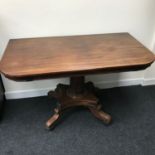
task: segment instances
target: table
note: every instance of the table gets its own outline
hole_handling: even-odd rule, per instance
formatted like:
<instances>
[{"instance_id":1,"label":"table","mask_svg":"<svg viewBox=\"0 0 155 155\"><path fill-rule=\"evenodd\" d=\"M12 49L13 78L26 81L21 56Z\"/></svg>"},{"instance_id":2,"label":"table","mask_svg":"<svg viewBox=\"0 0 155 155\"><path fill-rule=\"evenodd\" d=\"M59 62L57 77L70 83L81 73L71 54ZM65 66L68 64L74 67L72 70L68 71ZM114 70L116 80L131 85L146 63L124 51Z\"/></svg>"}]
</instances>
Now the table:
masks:
<instances>
[{"instance_id":1,"label":"table","mask_svg":"<svg viewBox=\"0 0 155 155\"><path fill-rule=\"evenodd\" d=\"M85 82L85 75L92 74L115 72L137 70L144 69L151 65L155 59L154 53L152 53L139 42L128 33L115 33L111 34L82 35L76 36L52 37L33 38L17 39L10 40L0 63L0 67L1 73L5 75L7 78L18 81L23 81L42 79L49 78L66 77L70 77L70 85L58 84L56 89L54 91L50 91L48 95L56 98L58 102L57 106L54 110L54 114L46 123L46 128L52 129L59 121L65 110L72 107L81 106L87 107L91 111L94 116L102 121L108 125L111 121L111 116L102 110L102 107L98 95L99 90L94 86L92 82Z\"/></svg>"}]
</instances>

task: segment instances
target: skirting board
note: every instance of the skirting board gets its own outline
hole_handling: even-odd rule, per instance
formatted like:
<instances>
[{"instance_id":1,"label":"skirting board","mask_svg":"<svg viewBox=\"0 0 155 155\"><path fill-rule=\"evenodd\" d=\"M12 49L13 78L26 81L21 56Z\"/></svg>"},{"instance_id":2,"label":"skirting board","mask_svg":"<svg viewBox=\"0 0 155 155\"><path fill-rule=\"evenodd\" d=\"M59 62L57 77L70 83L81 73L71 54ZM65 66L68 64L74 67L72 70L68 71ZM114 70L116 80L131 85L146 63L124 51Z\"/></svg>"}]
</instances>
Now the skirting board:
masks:
<instances>
[{"instance_id":1,"label":"skirting board","mask_svg":"<svg viewBox=\"0 0 155 155\"><path fill-rule=\"evenodd\" d=\"M115 81L106 81L94 82L96 86L103 89L108 88L118 87L125 86L140 85L144 86L149 85L155 85L155 78L153 79L148 79L138 78L136 79L119 80ZM54 87L52 88L36 89L31 90L27 90L15 91L5 92L6 99L14 99L25 98L41 96L46 96L48 92L48 91L56 89Z\"/></svg>"}]
</instances>

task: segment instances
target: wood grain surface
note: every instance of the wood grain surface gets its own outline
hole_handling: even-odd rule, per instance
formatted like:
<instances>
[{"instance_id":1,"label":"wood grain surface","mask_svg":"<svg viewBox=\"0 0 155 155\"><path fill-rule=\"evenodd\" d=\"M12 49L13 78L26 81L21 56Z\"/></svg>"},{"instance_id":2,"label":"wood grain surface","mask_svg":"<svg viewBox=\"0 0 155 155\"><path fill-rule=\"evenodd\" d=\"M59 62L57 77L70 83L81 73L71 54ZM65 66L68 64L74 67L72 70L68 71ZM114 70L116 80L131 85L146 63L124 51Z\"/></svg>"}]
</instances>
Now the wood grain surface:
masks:
<instances>
[{"instance_id":1,"label":"wood grain surface","mask_svg":"<svg viewBox=\"0 0 155 155\"><path fill-rule=\"evenodd\" d=\"M0 69L3 74L10 79L14 79L18 80L22 79L26 79L30 77L36 77L42 76L43 78L48 76L52 77L57 76L72 76L73 73L78 74L78 73L83 75L87 73L91 73L94 71L101 71L101 72L114 70L114 71L118 70L122 68L130 68L148 66L155 60L154 54L152 53L128 33L116 33L112 34L106 34L86 35L76 36L54 37L35 38L21 39L12 39L10 40L0 63Z\"/></svg>"}]
</instances>

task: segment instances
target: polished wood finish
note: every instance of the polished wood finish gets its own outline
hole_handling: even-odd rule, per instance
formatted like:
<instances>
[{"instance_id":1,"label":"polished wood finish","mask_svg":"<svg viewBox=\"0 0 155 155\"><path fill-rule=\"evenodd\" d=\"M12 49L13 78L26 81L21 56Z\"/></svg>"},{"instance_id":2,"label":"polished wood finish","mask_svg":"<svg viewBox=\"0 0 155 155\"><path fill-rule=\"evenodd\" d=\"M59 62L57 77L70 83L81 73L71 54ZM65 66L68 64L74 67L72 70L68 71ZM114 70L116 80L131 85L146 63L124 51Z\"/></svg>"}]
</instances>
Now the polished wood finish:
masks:
<instances>
[{"instance_id":1,"label":"polished wood finish","mask_svg":"<svg viewBox=\"0 0 155 155\"><path fill-rule=\"evenodd\" d=\"M105 72L125 70L143 69L149 66L153 62L155 58L153 54L135 39L131 35L127 33L118 33L114 34L106 34L88 35L78 36L56 37L37 38L23 39L11 39L9 42L0 64L0 69L3 74L7 77L11 79L18 80L29 80L39 78L66 76L83 75L95 72Z\"/></svg>"},{"instance_id":2,"label":"polished wood finish","mask_svg":"<svg viewBox=\"0 0 155 155\"><path fill-rule=\"evenodd\" d=\"M79 36L57 37L36 38L24 39L14 39L9 41L8 45L0 63L0 71L8 78L15 80L32 80L42 78L48 78L66 76L70 76L70 84L68 85L59 84L55 90L49 92L49 96L56 98L58 102L57 106L54 111L56 113L46 122L46 127L50 129L54 127L55 125L60 119L63 114L64 110L72 107L81 106L85 106L91 111L94 116L102 121L108 125L111 121L111 116L101 110L101 104L97 96L98 89L93 86L93 83L89 82L85 83L84 76L82 75L93 73L135 70L143 69L149 66L155 59L154 55L146 48L129 34L127 33L119 33L115 34L109 34L87 35Z\"/></svg>"},{"instance_id":3,"label":"polished wood finish","mask_svg":"<svg viewBox=\"0 0 155 155\"><path fill-rule=\"evenodd\" d=\"M73 107L82 106L87 107L94 116L98 119L102 121L106 124L108 124L110 123L112 119L110 115L102 111L101 106L102 108L102 105L99 100L97 96L97 94L99 91L99 89L95 88L92 82L89 82L85 83L84 81L84 77L82 76L80 77L71 77L70 80L70 85L68 85L58 84L56 89L54 90L56 91L51 91L47 94L51 97L52 97L56 98L58 102L57 105L57 106L54 111L54 115L46 122L46 127L49 129L53 129L58 122L60 120L62 115L65 110Z\"/></svg>"}]
</instances>

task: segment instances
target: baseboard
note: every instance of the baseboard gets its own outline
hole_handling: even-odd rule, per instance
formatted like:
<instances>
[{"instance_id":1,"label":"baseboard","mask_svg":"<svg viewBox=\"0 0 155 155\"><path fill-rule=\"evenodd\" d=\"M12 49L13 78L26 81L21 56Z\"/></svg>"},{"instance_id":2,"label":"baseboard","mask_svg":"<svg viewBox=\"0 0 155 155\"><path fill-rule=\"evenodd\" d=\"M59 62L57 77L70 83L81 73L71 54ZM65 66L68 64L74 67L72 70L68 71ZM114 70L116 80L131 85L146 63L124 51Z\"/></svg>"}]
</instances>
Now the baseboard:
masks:
<instances>
[{"instance_id":1,"label":"baseboard","mask_svg":"<svg viewBox=\"0 0 155 155\"><path fill-rule=\"evenodd\" d=\"M120 87L125 86L140 85L143 83L143 78L138 78L136 79L127 79L123 80L111 81L104 81L96 82L95 84L97 87L105 89L106 88Z\"/></svg>"},{"instance_id":2,"label":"baseboard","mask_svg":"<svg viewBox=\"0 0 155 155\"><path fill-rule=\"evenodd\" d=\"M37 89L27 90L15 91L11 91L5 92L6 99L15 99L26 98L35 97L42 96L46 96L47 94L50 90L54 90L56 88L47 88L43 89Z\"/></svg>"},{"instance_id":3,"label":"baseboard","mask_svg":"<svg viewBox=\"0 0 155 155\"><path fill-rule=\"evenodd\" d=\"M152 79L144 79L142 85L144 86L151 85L155 85L155 78L150 78Z\"/></svg>"},{"instance_id":4,"label":"baseboard","mask_svg":"<svg viewBox=\"0 0 155 155\"><path fill-rule=\"evenodd\" d=\"M148 79L139 78L135 79L128 79L124 80L110 81L106 81L94 82L97 87L105 89L105 88L109 88L125 86L140 85L144 86L149 85L155 85L155 78L153 79ZM37 89L29 90L15 91L5 92L6 99L12 99L27 98L31 97L46 96L48 92L48 91L56 89L54 87L52 88Z\"/></svg>"}]
</instances>

